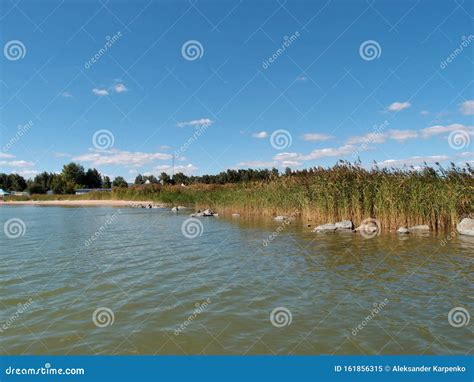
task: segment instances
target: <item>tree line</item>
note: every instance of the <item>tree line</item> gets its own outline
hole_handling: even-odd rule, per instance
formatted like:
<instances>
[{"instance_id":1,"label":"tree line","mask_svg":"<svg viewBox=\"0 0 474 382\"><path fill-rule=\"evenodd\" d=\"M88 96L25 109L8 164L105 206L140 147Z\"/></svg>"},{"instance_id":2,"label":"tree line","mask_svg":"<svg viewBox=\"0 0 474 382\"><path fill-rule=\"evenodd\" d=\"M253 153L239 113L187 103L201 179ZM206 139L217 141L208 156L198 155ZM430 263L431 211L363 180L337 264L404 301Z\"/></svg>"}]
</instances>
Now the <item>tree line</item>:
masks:
<instances>
[{"instance_id":1,"label":"tree line","mask_svg":"<svg viewBox=\"0 0 474 382\"><path fill-rule=\"evenodd\" d=\"M85 188L93 189L98 188L128 187L128 183L123 177L119 176L115 177L113 181L107 176L102 175L96 168L90 168L85 170L83 166L77 163L71 162L63 166L61 173L55 173L43 172L27 180L19 174L12 174L0 173L0 188L8 192L15 191L27 191L33 194L44 194L51 190L54 194L70 194L74 193L76 189ZM159 176L138 174L135 179L134 185L156 184L171 185L178 184L178 185L205 184L221 184L260 181L268 181L280 175L278 169L274 168L272 170L264 169L260 170L252 169L238 169L240 170L229 169L214 175L188 176L181 172L172 175L162 172ZM285 174L291 174L291 170L287 167Z\"/></svg>"}]
</instances>

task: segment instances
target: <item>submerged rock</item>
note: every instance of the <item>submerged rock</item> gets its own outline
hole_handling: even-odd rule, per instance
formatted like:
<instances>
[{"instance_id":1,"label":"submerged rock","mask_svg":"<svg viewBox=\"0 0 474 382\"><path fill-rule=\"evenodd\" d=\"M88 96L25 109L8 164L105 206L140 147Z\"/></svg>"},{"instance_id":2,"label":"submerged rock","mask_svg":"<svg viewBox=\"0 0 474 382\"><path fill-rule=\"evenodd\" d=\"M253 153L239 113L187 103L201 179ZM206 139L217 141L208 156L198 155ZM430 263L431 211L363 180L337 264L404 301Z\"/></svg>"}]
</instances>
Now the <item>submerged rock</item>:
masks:
<instances>
[{"instance_id":1,"label":"submerged rock","mask_svg":"<svg viewBox=\"0 0 474 382\"><path fill-rule=\"evenodd\" d=\"M314 232L334 232L336 229L336 225L332 223L327 223L329 224L320 225L314 228L313 231Z\"/></svg>"},{"instance_id":2,"label":"submerged rock","mask_svg":"<svg viewBox=\"0 0 474 382\"><path fill-rule=\"evenodd\" d=\"M427 225L415 225L417 226L413 226L408 229L411 233L411 231L425 232L430 231L430 227Z\"/></svg>"},{"instance_id":3,"label":"submerged rock","mask_svg":"<svg viewBox=\"0 0 474 382\"><path fill-rule=\"evenodd\" d=\"M205 209L204 211L200 211L200 210L196 213L189 215L192 217L217 217L218 215L217 213L210 209Z\"/></svg>"},{"instance_id":4,"label":"submerged rock","mask_svg":"<svg viewBox=\"0 0 474 382\"><path fill-rule=\"evenodd\" d=\"M336 230L353 230L354 226L352 222L353 221L347 220L342 220L344 221L336 222L335 225Z\"/></svg>"},{"instance_id":5,"label":"submerged rock","mask_svg":"<svg viewBox=\"0 0 474 382\"><path fill-rule=\"evenodd\" d=\"M236 213L233 213L232 216L233 217L235 218L240 217L240 214Z\"/></svg>"},{"instance_id":6,"label":"submerged rock","mask_svg":"<svg viewBox=\"0 0 474 382\"><path fill-rule=\"evenodd\" d=\"M400 227L397 231L397 233L402 234L407 234L409 233L409 229L405 227Z\"/></svg>"},{"instance_id":7,"label":"submerged rock","mask_svg":"<svg viewBox=\"0 0 474 382\"><path fill-rule=\"evenodd\" d=\"M464 235L470 236L474 236L474 219L469 218L465 218L459 223L458 223L456 227L459 234Z\"/></svg>"},{"instance_id":8,"label":"submerged rock","mask_svg":"<svg viewBox=\"0 0 474 382\"><path fill-rule=\"evenodd\" d=\"M288 217L283 215L280 215L275 217L274 216L273 220L278 221L284 221L289 219Z\"/></svg>"},{"instance_id":9,"label":"submerged rock","mask_svg":"<svg viewBox=\"0 0 474 382\"><path fill-rule=\"evenodd\" d=\"M363 232L369 234L377 232L379 229L377 225L377 224L370 222L372 223L368 223L362 224L354 230L357 232Z\"/></svg>"}]
</instances>

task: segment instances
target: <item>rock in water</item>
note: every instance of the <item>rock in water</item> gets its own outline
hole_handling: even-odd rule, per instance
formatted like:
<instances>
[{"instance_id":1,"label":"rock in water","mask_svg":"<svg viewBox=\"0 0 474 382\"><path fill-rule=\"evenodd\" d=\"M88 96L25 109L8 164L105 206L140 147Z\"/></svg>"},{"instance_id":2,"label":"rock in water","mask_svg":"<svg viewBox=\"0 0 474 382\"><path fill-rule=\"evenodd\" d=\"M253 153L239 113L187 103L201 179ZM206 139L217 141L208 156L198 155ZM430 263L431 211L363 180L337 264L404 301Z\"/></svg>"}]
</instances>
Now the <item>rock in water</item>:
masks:
<instances>
[{"instance_id":1,"label":"rock in water","mask_svg":"<svg viewBox=\"0 0 474 382\"><path fill-rule=\"evenodd\" d=\"M240 217L240 214L236 213L234 213L233 212L232 217L236 218Z\"/></svg>"},{"instance_id":2,"label":"rock in water","mask_svg":"<svg viewBox=\"0 0 474 382\"><path fill-rule=\"evenodd\" d=\"M337 229L336 228L335 224L329 223L327 224L321 225L314 228L313 231L314 232L333 232Z\"/></svg>"},{"instance_id":3,"label":"rock in water","mask_svg":"<svg viewBox=\"0 0 474 382\"><path fill-rule=\"evenodd\" d=\"M348 220L344 220L340 222L336 222L335 225L336 230L352 230L354 227L352 221Z\"/></svg>"},{"instance_id":4,"label":"rock in water","mask_svg":"<svg viewBox=\"0 0 474 382\"><path fill-rule=\"evenodd\" d=\"M273 218L276 221L284 221L288 219L288 217L283 215L280 215Z\"/></svg>"},{"instance_id":5,"label":"rock in water","mask_svg":"<svg viewBox=\"0 0 474 382\"><path fill-rule=\"evenodd\" d=\"M425 232L430 231L430 227L427 225L417 225L409 228L410 233L412 231Z\"/></svg>"},{"instance_id":6,"label":"rock in water","mask_svg":"<svg viewBox=\"0 0 474 382\"><path fill-rule=\"evenodd\" d=\"M469 218L465 218L459 223L458 223L456 227L459 234L463 235L474 236L474 219Z\"/></svg>"},{"instance_id":7,"label":"rock in water","mask_svg":"<svg viewBox=\"0 0 474 382\"><path fill-rule=\"evenodd\" d=\"M407 234L409 233L409 229L405 227L400 227L397 231L397 233L402 234Z\"/></svg>"}]
</instances>

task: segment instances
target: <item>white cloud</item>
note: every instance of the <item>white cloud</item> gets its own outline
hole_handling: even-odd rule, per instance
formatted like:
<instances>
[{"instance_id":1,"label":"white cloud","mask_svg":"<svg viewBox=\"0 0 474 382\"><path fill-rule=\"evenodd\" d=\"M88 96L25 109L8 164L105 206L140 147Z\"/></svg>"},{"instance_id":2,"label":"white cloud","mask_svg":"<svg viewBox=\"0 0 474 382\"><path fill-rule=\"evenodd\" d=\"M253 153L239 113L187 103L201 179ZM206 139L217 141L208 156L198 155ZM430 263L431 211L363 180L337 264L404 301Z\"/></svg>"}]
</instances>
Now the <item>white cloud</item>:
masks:
<instances>
[{"instance_id":1,"label":"white cloud","mask_svg":"<svg viewBox=\"0 0 474 382\"><path fill-rule=\"evenodd\" d=\"M237 164L238 167L253 168L270 168L275 166L275 163L271 161L248 161L246 162L241 162Z\"/></svg>"},{"instance_id":2,"label":"white cloud","mask_svg":"<svg viewBox=\"0 0 474 382\"><path fill-rule=\"evenodd\" d=\"M393 102L388 108L388 110L393 111L400 111L408 108L412 105L408 102Z\"/></svg>"},{"instance_id":3,"label":"white cloud","mask_svg":"<svg viewBox=\"0 0 474 382\"><path fill-rule=\"evenodd\" d=\"M388 137L399 142L403 142L407 140L408 139L417 138L418 136L418 132L413 130L389 130L387 134Z\"/></svg>"},{"instance_id":4,"label":"white cloud","mask_svg":"<svg viewBox=\"0 0 474 382\"><path fill-rule=\"evenodd\" d=\"M34 163L22 160L16 160L12 161L0 161L0 166L13 167L18 167L22 168L27 167L34 166Z\"/></svg>"},{"instance_id":5,"label":"white cloud","mask_svg":"<svg viewBox=\"0 0 474 382\"><path fill-rule=\"evenodd\" d=\"M71 93L67 92L63 92L61 95L62 97L67 98L73 98L73 95Z\"/></svg>"},{"instance_id":6,"label":"white cloud","mask_svg":"<svg viewBox=\"0 0 474 382\"><path fill-rule=\"evenodd\" d=\"M92 91L95 95L100 96L105 96L109 95L109 92L105 89L101 89L96 88L92 89Z\"/></svg>"},{"instance_id":7,"label":"white cloud","mask_svg":"<svg viewBox=\"0 0 474 382\"><path fill-rule=\"evenodd\" d=\"M431 163L444 161L449 159L449 157L445 155L436 155L434 156L414 156L409 158L403 159L392 159L386 160L376 164L384 167L392 167L409 166L426 163Z\"/></svg>"},{"instance_id":8,"label":"white cloud","mask_svg":"<svg viewBox=\"0 0 474 382\"><path fill-rule=\"evenodd\" d=\"M471 134L473 133L473 127L471 126L467 126L460 124L452 124L447 126L443 125L437 125L422 129L421 134L423 138L428 138L432 136L446 133L451 132L457 130L462 130L466 131Z\"/></svg>"},{"instance_id":9,"label":"white cloud","mask_svg":"<svg viewBox=\"0 0 474 382\"><path fill-rule=\"evenodd\" d=\"M351 145L345 145L340 147L332 148L327 148L314 150L308 154L294 153L280 153L273 157L274 161L285 162L294 162L309 161L327 157L343 157L358 151L362 151L361 149L355 146Z\"/></svg>"},{"instance_id":10,"label":"white cloud","mask_svg":"<svg viewBox=\"0 0 474 382\"><path fill-rule=\"evenodd\" d=\"M300 82L304 82L308 80L309 79L305 76L301 75L302 76L298 76L296 79L296 81Z\"/></svg>"},{"instance_id":11,"label":"white cloud","mask_svg":"<svg viewBox=\"0 0 474 382\"><path fill-rule=\"evenodd\" d=\"M55 152L54 151L53 156L57 158L70 157L71 155L67 153L59 152Z\"/></svg>"},{"instance_id":12,"label":"white cloud","mask_svg":"<svg viewBox=\"0 0 474 382\"><path fill-rule=\"evenodd\" d=\"M14 158L15 156L11 154L0 152L0 158Z\"/></svg>"},{"instance_id":13,"label":"white cloud","mask_svg":"<svg viewBox=\"0 0 474 382\"><path fill-rule=\"evenodd\" d=\"M25 178L28 178L33 177L38 174L39 174L39 171L35 170L21 170L17 172L17 173Z\"/></svg>"},{"instance_id":14,"label":"white cloud","mask_svg":"<svg viewBox=\"0 0 474 382\"><path fill-rule=\"evenodd\" d=\"M430 114L430 112L426 110L422 110L420 113L422 116L426 116Z\"/></svg>"},{"instance_id":15,"label":"white cloud","mask_svg":"<svg viewBox=\"0 0 474 382\"><path fill-rule=\"evenodd\" d=\"M457 155L458 157L469 158L474 158L474 152L464 152L462 153L461 153Z\"/></svg>"},{"instance_id":16,"label":"white cloud","mask_svg":"<svg viewBox=\"0 0 474 382\"><path fill-rule=\"evenodd\" d=\"M266 131L262 131L257 133L252 134L252 137L260 139L263 139L268 137L268 133Z\"/></svg>"},{"instance_id":17,"label":"white cloud","mask_svg":"<svg viewBox=\"0 0 474 382\"><path fill-rule=\"evenodd\" d=\"M460 106L460 110L462 114L467 115L474 115L474 100L470 100L463 102Z\"/></svg>"},{"instance_id":18,"label":"white cloud","mask_svg":"<svg viewBox=\"0 0 474 382\"><path fill-rule=\"evenodd\" d=\"M326 141L326 140L334 138L334 136L323 134L313 133L303 134L303 139L306 141Z\"/></svg>"},{"instance_id":19,"label":"white cloud","mask_svg":"<svg viewBox=\"0 0 474 382\"><path fill-rule=\"evenodd\" d=\"M171 148L172 147L167 145L163 145L158 148L161 150L170 150Z\"/></svg>"},{"instance_id":20,"label":"white cloud","mask_svg":"<svg viewBox=\"0 0 474 382\"><path fill-rule=\"evenodd\" d=\"M92 150L90 152L73 158L73 160L85 162L90 162L93 166L108 165L122 165L128 167L139 167L157 160L168 160L172 158L172 154L158 153L153 153L135 152L123 151L115 149L109 150L100 150L102 151Z\"/></svg>"},{"instance_id":21,"label":"white cloud","mask_svg":"<svg viewBox=\"0 0 474 382\"><path fill-rule=\"evenodd\" d=\"M210 125L214 123L214 121L208 118L203 118L201 119L188 121L178 122L177 126L179 127L192 126L197 126Z\"/></svg>"},{"instance_id":22,"label":"white cloud","mask_svg":"<svg viewBox=\"0 0 474 382\"><path fill-rule=\"evenodd\" d=\"M368 134L361 136L355 136L348 138L347 143L348 144L350 145L363 143L367 144L368 143L384 143L386 138L384 133L368 133Z\"/></svg>"},{"instance_id":23,"label":"white cloud","mask_svg":"<svg viewBox=\"0 0 474 382\"><path fill-rule=\"evenodd\" d=\"M124 84L122 83L118 83L113 86L113 90L118 93L126 92L128 90Z\"/></svg>"},{"instance_id":24,"label":"white cloud","mask_svg":"<svg viewBox=\"0 0 474 382\"><path fill-rule=\"evenodd\" d=\"M189 165L182 165L174 166L174 171L175 173L180 172L184 173L186 175L190 175L194 174L197 170L198 168L192 164L187 164ZM169 174L173 172L173 167L170 165L159 165L154 168L155 172L157 172L156 176L158 176L160 172L165 172Z\"/></svg>"}]
</instances>

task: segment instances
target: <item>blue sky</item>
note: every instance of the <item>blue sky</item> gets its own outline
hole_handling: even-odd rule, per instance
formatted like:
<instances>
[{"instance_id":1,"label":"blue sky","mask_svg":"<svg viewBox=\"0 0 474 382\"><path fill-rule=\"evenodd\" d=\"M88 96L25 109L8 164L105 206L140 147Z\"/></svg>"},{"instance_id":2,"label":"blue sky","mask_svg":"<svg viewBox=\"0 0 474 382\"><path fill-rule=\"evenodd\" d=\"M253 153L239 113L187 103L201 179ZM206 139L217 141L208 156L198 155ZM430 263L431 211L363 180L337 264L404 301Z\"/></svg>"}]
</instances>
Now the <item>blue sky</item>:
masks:
<instances>
[{"instance_id":1,"label":"blue sky","mask_svg":"<svg viewBox=\"0 0 474 382\"><path fill-rule=\"evenodd\" d=\"M420 165L437 161L461 163L473 161L472 147L474 106L473 83L474 57L473 2L447 1L207 1L12 1L1 2L1 79L0 172L18 172L28 177L40 171L60 171L63 164L73 160L111 176L122 175L131 180L139 173L171 172L172 155L176 156L175 169L190 174L214 173L229 168L252 167L304 168L316 165L331 166L341 159L354 161L358 156L367 167L374 161L387 166Z\"/></svg>"}]
</instances>

